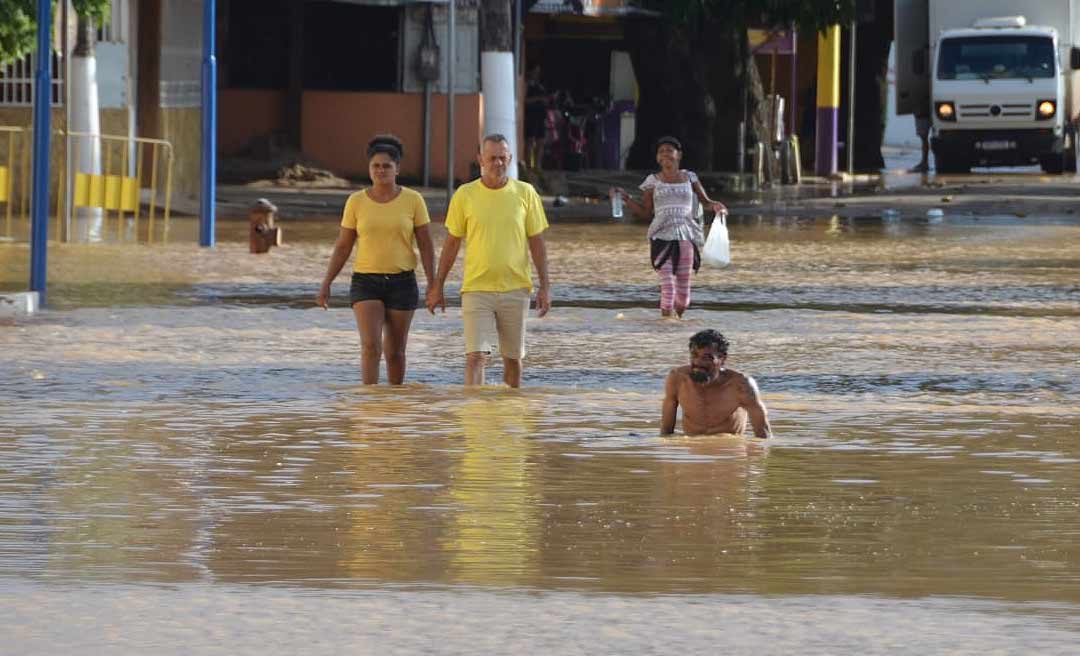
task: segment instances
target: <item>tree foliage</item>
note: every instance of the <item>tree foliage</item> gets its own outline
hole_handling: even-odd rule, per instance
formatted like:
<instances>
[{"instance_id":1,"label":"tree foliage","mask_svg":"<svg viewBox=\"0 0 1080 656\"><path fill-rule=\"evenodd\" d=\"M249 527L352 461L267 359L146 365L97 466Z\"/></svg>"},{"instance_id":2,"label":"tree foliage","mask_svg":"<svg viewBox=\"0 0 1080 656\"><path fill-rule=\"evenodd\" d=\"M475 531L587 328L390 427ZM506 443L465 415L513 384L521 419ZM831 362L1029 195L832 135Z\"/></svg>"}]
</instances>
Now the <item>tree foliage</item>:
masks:
<instances>
[{"instance_id":1,"label":"tree foliage","mask_svg":"<svg viewBox=\"0 0 1080 656\"><path fill-rule=\"evenodd\" d=\"M794 24L798 29L806 31L819 31L830 25L850 23L855 14L857 0L640 0L638 4L642 7L662 12L679 22L690 23L718 18L741 19L747 24L784 25Z\"/></svg>"},{"instance_id":2,"label":"tree foliage","mask_svg":"<svg viewBox=\"0 0 1080 656\"><path fill-rule=\"evenodd\" d=\"M101 25L109 16L112 0L72 0L74 11L80 16L93 19L96 25Z\"/></svg>"},{"instance_id":3,"label":"tree foliage","mask_svg":"<svg viewBox=\"0 0 1080 656\"><path fill-rule=\"evenodd\" d=\"M0 62L5 62L24 55L34 49L37 25L37 0L0 0ZM99 25L108 18L111 7L111 0L73 0L74 9L77 14L93 19L95 24ZM53 15L56 16L56 1L52 0Z\"/></svg>"},{"instance_id":4,"label":"tree foliage","mask_svg":"<svg viewBox=\"0 0 1080 656\"><path fill-rule=\"evenodd\" d=\"M0 0L0 62L5 62L23 55L34 47L36 23L35 19L36 9L34 0Z\"/></svg>"}]
</instances>

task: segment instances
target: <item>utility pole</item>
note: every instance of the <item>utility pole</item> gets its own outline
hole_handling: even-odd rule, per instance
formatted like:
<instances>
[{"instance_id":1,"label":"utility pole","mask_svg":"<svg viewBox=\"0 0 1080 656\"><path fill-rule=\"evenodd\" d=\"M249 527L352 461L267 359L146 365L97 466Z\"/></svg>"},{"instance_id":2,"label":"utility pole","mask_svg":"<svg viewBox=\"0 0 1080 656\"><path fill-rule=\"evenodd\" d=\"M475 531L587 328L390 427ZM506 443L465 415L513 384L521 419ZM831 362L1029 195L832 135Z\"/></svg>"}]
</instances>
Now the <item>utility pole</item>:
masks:
<instances>
[{"instance_id":1,"label":"utility pole","mask_svg":"<svg viewBox=\"0 0 1080 656\"><path fill-rule=\"evenodd\" d=\"M216 162L217 100L216 87L217 83L216 54L216 13L215 0L203 0L203 38L202 81L202 185L200 223L200 247L213 247L215 243Z\"/></svg>"},{"instance_id":2,"label":"utility pole","mask_svg":"<svg viewBox=\"0 0 1080 656\"><path fill-rule=\"evenodd\" d=\"M849 32L848 101L847 136L846 141L847 171L850 175L854 173L854 144L855 122L856 70L856 45L857 21L853 20L850 25Z\"/></svg>"},{"instance_id":3,"label":"utility pole","mask_svg":"<svg viewBox=\"0 0 1080 656\"><path fill-rule=\"evenodd\" d=\"M37 46L34 100L33 162L31 248L30 290L38 294L38 303L41 307L46 305L47 277L48 204L50 158L51 106L50 100L51 90L51 0L37 0Z\"/></svg>"}]
</instances>

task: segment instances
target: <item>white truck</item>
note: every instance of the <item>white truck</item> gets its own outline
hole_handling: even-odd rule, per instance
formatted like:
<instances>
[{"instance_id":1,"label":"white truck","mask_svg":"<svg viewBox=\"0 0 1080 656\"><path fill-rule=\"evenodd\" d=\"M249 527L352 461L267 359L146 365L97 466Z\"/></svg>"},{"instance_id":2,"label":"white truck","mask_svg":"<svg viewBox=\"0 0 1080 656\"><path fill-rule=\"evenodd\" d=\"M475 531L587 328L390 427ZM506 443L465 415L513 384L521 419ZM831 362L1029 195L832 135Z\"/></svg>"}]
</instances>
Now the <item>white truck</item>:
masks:
<instances>
[{"instance_id":1,"label":"white truck","mask_svg":"<svg viewBox=\"0 0 1080 656\"><path fill-rule=\"evenodd\" d=\"M895 27L897 112L931 119L931 143L937 172L968 172L972 166L1010 166L1038 164L1049 174L1076 169L1076 144L1080 105L1080 0L895 0Z\"/></svg>"}]
</instances>

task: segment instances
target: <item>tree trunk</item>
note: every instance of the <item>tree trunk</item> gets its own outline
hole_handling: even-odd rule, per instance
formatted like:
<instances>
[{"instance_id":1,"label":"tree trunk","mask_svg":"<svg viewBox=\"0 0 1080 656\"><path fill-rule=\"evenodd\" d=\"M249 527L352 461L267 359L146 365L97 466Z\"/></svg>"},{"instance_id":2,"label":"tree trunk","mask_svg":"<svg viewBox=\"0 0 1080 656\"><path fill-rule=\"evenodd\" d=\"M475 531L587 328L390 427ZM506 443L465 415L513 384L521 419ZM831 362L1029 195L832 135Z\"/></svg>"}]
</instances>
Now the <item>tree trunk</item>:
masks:
<instances>
[{"instance_id":1,"label":"tree trunk","mask_svg":"<svg viewBox=\"0 0 1080 656\"><path fill-rule=\"evenodd\" d=\"M668 134L680 138L684 146L684 162L688 168L700 170L737 170L738 123L747 120L746 147L768 139L769 111L759 73L750 50L744 20L737 16L729 16L724 20L712 19L702 25L682 26L666 20L628 18L624 24L627 43L632 44L631 57L640 91L635 138L628 160L628 167L649 169L656 166L653 145L658 137Z\"/></svg>"},{"instance_id":2,"label":"tree trunk","mask_svg":"<svg viewBox=\"0 0 1080 656\"><path fill-rule=\"evenodd\" d=\"M77 38L71 62L71 94L70 131L93 136L74 137L71 142L78 150L79 156L73 167L74 172L101 175L101 167L100 121L94 45L96 38L93 20L80 14L77 18ZM81 208L76 214L76 223L74 234L76 240L99 241L103 238L102 229L102 210L95 208Z\"/></svg>"},{"instance_id":3,"label":"tree trunk","mask_svg":"<svg viewBox=\"0 0 1080 656\"><path fill-rule=\"evenodd\" d=\"M713 130L716 117L716 106L707 86L706 63L701 54L704 36L696 26L677 25L664 19L630 17L625 20L625 41L632 46L630 54L640 92L636 118L635 139L626 162L630 169L656 169L654 145L659 137L669 135L676 137L683 143L683 163L687 168L705 170L713 169Z\"/></svg>"},{"instance_id":4,"label":"tree trunk","mask_svg":"<svg viewBox=\"0 0 1080 656\"><path fill-rule=\"evenodd\" d=\"M709 70L709 88L715 97L726 100L718 103L714 134L714 156L717 170L738 170L739 132L739 122L746 121L746 140L741 151L746 152L757 142L768 142L769 110L759 72L750 48L746 29L736 26L734 21L723 23L714 20L706 30L715 38L702 53Z\"/></svg>"},{"instance_id":5,"label":"tree trunk","mask_svg":"<svg viewBox=\"0 0 1080 656\"><path fill-rule=\"evenodd\" d=\"M483 0L481 23L481 84L483 95L484 119L484 135L501 134L507 139L513 158L510 165L509 175L513 178L518 178L517 165L518 149L515 95L515 84L516 78L512 51L511 0Z\"/></svg>"},{"instance_id":6,"label":"tree trunk","mask_svg":"<svg viewBox=\"0 0 1080 656\"><path fill-rule=\"evenodd\" d=\"M887 110L886 106L888 54L893 35L893 0L875 0L873 21L859 24L856 39L856 90L854 164L858 172L875 172L885 167L881 150L883 141Z\"/></svg>"},{"instance_id":7,"label":"tree trunk","mask_svg":"<svg viewBox=\"0 0 1080 656\"><path fill-rule=\"evenodd\" d=\"M511 22L512 10L512 0L483 0L481 22L481 51L497 51L504 52L513 50Z\"/></svg>"}]
</instances>

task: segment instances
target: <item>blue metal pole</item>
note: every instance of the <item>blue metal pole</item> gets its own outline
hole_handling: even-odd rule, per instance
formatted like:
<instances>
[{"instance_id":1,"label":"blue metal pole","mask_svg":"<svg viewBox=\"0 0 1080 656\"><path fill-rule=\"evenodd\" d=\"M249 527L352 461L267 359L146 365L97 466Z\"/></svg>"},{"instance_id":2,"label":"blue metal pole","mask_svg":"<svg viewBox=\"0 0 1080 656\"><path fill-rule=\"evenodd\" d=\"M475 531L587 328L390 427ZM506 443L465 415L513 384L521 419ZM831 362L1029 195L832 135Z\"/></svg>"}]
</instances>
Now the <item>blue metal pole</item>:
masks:
<instances>
[{"instance_id":1,"label":"blue metal pole","mask_svg":"<svg viewBox=\"0 0 1080 656\"><path fill-rule=\"evenodd\" d=\"M40 307L46 305L49 178L51 115L50 93L51 89L51 0L37 0L37 49L35 83L33 131L33 176L31 206L32 210L30 288L38 293Z\"/></svg>"},{"instance_id":2,"label":"blue metal pole","mask_svg":"<svg viewBox=\"0 0 1080 656\"><path fill-rule=\"evenodd\" d=\"M202 185L200 227L200 246L212 248L215 244L216 157L217 104L216 83L216 59L215 50L216 28L216 13L215 0L204 0L203 11L202 110Z\"/></svg>"}]
</instances>

